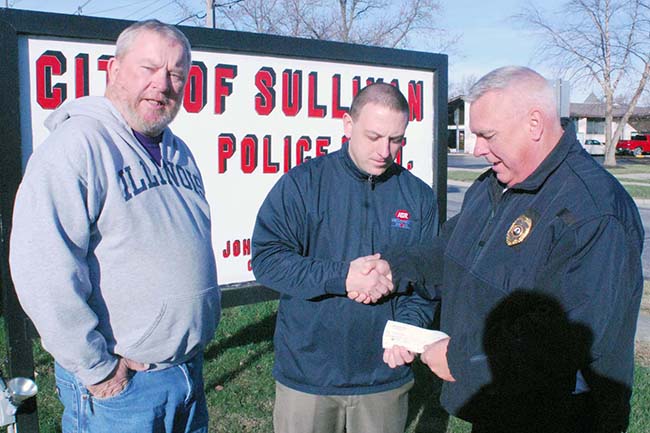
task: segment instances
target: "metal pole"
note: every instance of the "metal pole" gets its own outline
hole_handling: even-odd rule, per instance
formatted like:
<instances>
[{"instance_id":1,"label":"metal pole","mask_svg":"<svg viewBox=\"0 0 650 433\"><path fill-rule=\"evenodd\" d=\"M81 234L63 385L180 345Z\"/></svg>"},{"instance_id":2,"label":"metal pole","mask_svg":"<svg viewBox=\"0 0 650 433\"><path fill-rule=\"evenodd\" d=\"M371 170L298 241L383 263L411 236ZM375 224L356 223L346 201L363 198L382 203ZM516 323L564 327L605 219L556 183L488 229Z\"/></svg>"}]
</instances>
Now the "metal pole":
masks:
<instances>
[{"instance_id":1,"label":"metal pole","mask_svg":"<svg viewBox=\"0 0 650 433\"><path fill-rule=\"evenodd\" d=\"M206 27L210 28L210 27L214 29L215 27L215 1L213 0L206 0Z\"/></svg>"}]
</instances>

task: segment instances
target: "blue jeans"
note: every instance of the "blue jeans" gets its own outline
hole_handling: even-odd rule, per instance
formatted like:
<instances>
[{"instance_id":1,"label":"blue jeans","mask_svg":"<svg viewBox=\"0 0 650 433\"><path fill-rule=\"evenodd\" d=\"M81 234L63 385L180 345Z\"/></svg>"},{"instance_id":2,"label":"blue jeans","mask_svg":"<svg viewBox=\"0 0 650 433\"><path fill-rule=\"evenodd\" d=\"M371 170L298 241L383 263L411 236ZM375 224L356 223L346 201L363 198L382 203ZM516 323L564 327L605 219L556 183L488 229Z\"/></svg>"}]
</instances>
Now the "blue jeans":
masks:
<instances>
[{"instance_id":1,"label":"blue jeans","mask_svg":"<svg viewBox=\"0 0 650 433\"><path fill-rule=\"evenodd\" d=\"M56 384L60 400L63 404L62 429L63 433L208 433L208 416L203 384L202 372L203 358L200 354L184 364L157 371L133 372L132 377L122 392L115 396L107 398L94 398L74 375L55 363Z\"/></svg>"}]
</instances>

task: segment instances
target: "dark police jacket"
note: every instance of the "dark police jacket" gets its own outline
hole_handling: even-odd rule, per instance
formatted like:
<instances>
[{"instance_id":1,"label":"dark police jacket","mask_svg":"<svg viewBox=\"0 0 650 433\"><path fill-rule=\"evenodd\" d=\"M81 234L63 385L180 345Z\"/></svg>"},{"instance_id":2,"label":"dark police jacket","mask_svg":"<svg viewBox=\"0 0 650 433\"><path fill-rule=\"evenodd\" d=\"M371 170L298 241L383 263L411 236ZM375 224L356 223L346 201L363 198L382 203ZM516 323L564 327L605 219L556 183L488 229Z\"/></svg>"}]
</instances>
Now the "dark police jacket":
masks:
<instances>
[{"instance_id":1,"label":"dark police jacket","mask_svg":"<svg viewBox=\"0 0 650 433\"><path fill-rule=\"evenodd\" d=\"M392 275L401 293L375 305L362 305L346 297L345 282L350 262L359 257L379 253L392 264L400 261L409 249L431 244L437 232L437 206L432 188L395 163L382 176L370 176L360 171L350 158L346 143L340 150L304 163L285 174L272 189L259 210L252 240L253 255L252 266L257 281L281 294L274 339L275 361L273 373L277 381L293 389L314 394L345 395L374 393L396 388L410 381L413 377L409 367L390 368L383 362L382 333L387 320L397 320L419 326L428 326L434 313L431 303L415 293L405 294L410 277L395 267Z\"/></svg>"},{"instance_id":2,"label":"dark police jacket","mask_svg":"<svg viewBox=\"0 0 650 433\"><path fill-rule=\"evenodd\" d=\"M564 122L565 132L559 143L538 168L525 181L505 190L491 169L479 177L466 193L461 212L446 223L443 230L446 241L444 283L442 289L441 329L451 336L447 356L450 370L457 382L444 384L441 401L448 411L473 421L463 408L484 387L495 380L494 374L500 359L512 359L512 354L499 353L500 347L491 347L485 337L499 332L517 337L526 321L508 329L486 329L486 321L495 308L517 289L536 290L559 302L570 322L587 330L589 340L587 359L569 390L575 392L591 390L603 405L608 405L626 423L633 377L633 349L635 329L643 287L641 260L644 231L636 205L621 185L581 148L572 125ZM566 343L557 339L537 352L552 351ZM538 368L553 372L553 358L545 364L538 361ZM507 376L522 366L505 366ZM524 392L529 383L520 383Z\"/></svg>"}]
</instances>

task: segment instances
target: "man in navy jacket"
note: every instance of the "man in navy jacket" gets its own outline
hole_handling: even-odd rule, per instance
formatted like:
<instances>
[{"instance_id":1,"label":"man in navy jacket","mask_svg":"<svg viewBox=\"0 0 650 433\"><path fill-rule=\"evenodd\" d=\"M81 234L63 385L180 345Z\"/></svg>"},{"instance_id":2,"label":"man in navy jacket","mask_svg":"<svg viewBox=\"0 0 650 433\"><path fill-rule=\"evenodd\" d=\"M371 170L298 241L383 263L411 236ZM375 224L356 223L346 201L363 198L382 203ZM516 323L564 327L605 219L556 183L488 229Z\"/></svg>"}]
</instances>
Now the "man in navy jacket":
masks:
<instances>
[{"instance_id":1,"label":"man in navy jacket","mask_svg":"<svg viewBox=\"0 0 650 433\"><path fill-rule=\"evenodd\" d=\"M409 113L407 102L399 90L388 84L378 83L366 87L354 98L349 115L344 116L344 131L349 140L339 151L306 162L285 174L269 193L259 212L253 235L253 270L258 281L281 294L274 341L276 392L274 426L276 433L325 432L365 433L370 432L403 433L406 420L408 391L414 383L409 365L414 355L400 346L382 350L382 333L388 319L420 326L429 326L433 313L431 302L420 295L423 282L414 280L413 262L403 259L411 253L431 244L437 232L437 206L432 189L394 161L403 141Z\"/></svg>"},{"instance_id":2,"label":"man in navy jacket","mask_svg":"<svg viewBox=\"0 0 650 433\"><path fill-rule=\"evenodd\" d=\"M558 118L553 90L544 78L526 67L504 67L491 72L477 82L469 92L471 130L476 136L475 156L483 156L493 165L467 190L461 212L445 224L444 282L441 291L441 329L451 337L430 346L420 358L445 382L441 399L446 410L473 423L475 432L513 431L620 432L627 428L634 364L634 336L643 287L641 259L644 231L636 205L622 186L581 147L572 124Z\"/></svg>"}]
</instances>

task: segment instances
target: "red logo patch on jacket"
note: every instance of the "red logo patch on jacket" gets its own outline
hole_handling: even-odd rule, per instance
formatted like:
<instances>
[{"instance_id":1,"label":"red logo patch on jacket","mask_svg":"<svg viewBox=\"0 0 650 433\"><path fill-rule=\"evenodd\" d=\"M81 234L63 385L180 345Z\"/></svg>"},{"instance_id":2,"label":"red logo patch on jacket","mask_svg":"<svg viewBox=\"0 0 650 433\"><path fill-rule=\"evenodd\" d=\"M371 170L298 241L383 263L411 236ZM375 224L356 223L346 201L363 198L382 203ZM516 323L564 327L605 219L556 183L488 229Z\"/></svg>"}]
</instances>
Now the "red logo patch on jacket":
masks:
<instances>
[{"instance_id":1,"label":"red logo patch on jacket","mask_svg":"<svg viewBox=\"0 0 650 433\"><path fill-rule=\"evenodd\" d=\"M391 227L403 229L411 229L410 213L406 210L400 209L395 212L394 216L391 220Z\"/></svg>"},{"instance_id":2,"label":"red logo patch on jacket","mask_svg":"<svg viewBox=\"0 0 650 433\"><path fill-rule=\"evenodd\" d=\"M395 213L395 217L400 220L404 221L408 221L410 219L410 215L408 211L406 210L397 210Z\"/></svg>"}]
</instances>

